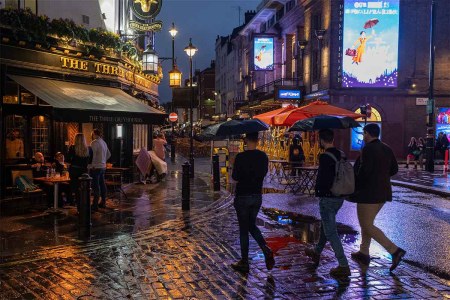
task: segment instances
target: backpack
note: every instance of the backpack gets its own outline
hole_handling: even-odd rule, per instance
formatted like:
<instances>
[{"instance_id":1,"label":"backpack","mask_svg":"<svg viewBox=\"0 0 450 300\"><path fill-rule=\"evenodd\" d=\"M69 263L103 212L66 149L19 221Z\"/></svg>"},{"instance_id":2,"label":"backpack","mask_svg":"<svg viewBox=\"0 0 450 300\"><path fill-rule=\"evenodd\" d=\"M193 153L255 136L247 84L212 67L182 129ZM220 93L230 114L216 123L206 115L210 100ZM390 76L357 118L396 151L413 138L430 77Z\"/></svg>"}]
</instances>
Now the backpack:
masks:
<instances>
[{"instance_id":1,"label":"backpack","mask_svg":"<svg viewBox=\"0 0 450 300\"><path fill-rule=\"evenodd\" d=\"M28 177L24 175L21 175L16 178L15 182L18 188L21 192L31 192L35 191L39 189L39 187L34 184Z\"/></svg>"},{"instance_id":2,"label":"backpack","mask_svg":"<svg viewBox=\"0 0 450 300\"><path fill-rule=\"evenodd\" d=\"M327 151L323 153L331 157L336 163L335 171L335 175L332 187L330 190L333 196L343 196L353 194L355 190L355 176L353 167L350 162L347 161L345 156L343 152L341 152L341 159L338 161L336 157L331 153Z\"/></svg>"}]
</instances>

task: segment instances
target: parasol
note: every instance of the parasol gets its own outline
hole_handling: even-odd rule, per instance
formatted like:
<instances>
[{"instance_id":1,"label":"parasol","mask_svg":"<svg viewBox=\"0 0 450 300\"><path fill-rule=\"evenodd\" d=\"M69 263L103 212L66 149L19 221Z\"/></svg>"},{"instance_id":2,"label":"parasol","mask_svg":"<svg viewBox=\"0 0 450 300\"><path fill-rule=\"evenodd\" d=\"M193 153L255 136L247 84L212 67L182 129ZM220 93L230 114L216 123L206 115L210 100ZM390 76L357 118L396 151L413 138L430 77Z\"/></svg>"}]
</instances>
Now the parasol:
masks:
<instances>
[{"instance_id":1,"label":"parasol","mask_svg":"<svg viewBox=\"0 0 450 300\"><path fill-rule=\"evenodd\" d=\"M322 115L321 115L298 121L289 129L290 132L295 131L313 131L327 128L332 129L342 129L360 127L360 124L350 117L346 116L338 116Z\"/></svg>"},{"instance_id":2,"label":"parasol","mask_svg":"<svg viewBox=\"0 0 450 300\"><path fill-rule=\"evenodd\" d=\"M377 24L378 24L379 20L375 18L373 19L371 19L367 21L364 25L364 29L372 28L373 27Z\"/></svg>"}]
</instances>

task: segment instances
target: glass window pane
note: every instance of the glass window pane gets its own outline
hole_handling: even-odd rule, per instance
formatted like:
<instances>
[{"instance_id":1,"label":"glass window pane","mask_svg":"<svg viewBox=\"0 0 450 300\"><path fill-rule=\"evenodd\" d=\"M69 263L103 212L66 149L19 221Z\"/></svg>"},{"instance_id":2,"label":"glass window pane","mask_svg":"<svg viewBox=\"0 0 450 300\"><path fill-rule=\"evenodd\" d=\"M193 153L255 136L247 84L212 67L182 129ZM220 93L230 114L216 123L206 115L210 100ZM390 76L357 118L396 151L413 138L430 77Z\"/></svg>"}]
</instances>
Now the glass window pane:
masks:
<instances>
[{"instance_id":1,"label":"glass window pane","mask_svg":"<svg viewBox=\"0 0 450 300\"><path fill-rule=\"evenodd\" d=\"M32 130L31 134L32 142L32 153L38 152L42 152L45 156L49 156L49 119L43 116L36 116L32 118Z\"/></svg>"},{"instance_id":2,"label":"glass window pane","mask_svg":"<svg viewBox=\"0 0 450 300\"><path fill-rule=\"evenodd\" d=\"M3 103L6 104L18 104L18 84L13 81L9 80L6 82L5 93L3 97Z\"/></svg>"},{"instance_id":3,"label":"glass window pane","mask_svg":"<svg viewBox=\"0 0 450 300\"><path fill-rule=\"evenodd\" d=\"M25 155L24 142L24 138L26 135L26 120L24 117L17 115L10 115L5 117L5 132L7 133L6 146L6 159L14 159L23 158Z\"/></svg>"},{"instance_id":4,"label":"glass window pane","mask_svg":"<svg viewBox=\"0 0 450 300\"><path fill-rule=\"evenodd\" d=\"M36 104L36 97L32 93L27 90L23 88L22 87L20 91L21 99L21 104Z\"/></svg>"},{"instance_id":5,"label":"glass window pane","mask_svg":"<svg viewBox=\"0 0 450 300\"><path fill-rule=\"evenodd\" d=\"M24 0L24 7L25 9L29 8L35 15L37 12L37 0Z\"/></svg>"}]
</instances>

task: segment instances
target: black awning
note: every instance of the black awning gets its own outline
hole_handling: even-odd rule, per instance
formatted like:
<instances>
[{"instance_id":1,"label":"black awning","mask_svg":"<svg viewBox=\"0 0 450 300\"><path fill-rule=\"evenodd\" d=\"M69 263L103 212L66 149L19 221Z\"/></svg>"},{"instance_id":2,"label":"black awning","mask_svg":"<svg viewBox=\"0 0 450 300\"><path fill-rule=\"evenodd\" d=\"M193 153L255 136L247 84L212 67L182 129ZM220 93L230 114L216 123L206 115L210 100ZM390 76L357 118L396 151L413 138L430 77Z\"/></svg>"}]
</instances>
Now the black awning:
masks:
<instances>
[{"instance_id":1,"label":"black awning","mask_svg":"<svg viewBox=\"0 0 450 300\"><path fill-rule=\"evenodd\" d=\"M87 123L96 122L129 123L162 124L168 115L143 103L119 89L115 88L78 83L15 75L7 75L12 79L38 97L53 107L53 118L58 121Z\"/></svg>"}]
</instances>

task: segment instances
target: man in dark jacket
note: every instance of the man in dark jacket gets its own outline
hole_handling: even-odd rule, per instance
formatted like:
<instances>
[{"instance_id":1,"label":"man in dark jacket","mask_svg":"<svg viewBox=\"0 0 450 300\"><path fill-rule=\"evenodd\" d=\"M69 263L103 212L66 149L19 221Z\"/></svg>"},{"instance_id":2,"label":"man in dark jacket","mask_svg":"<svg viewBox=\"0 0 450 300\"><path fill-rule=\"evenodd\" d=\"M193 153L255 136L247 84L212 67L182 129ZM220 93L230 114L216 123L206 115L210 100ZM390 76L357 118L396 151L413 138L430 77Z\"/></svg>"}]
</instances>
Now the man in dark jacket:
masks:
<instances>
[{"instance_id":1,"label":"man in dark jacket","mask_svg":"<svg viewBox=\"0 0 450 300\"><path fill-rule=\"evenodd\" d=\"M319 241L315 248L307 248L304 253L312 259L317 267L320 260L320 255L325 246L326 242L329 241L331 245L340 266L330 269L330 275L337 277L347 277L351 275L350 269L343 248L342 244L337 231L336 216L343 204L344 199L332 195L331 190L333 184L336 171L336 161L341 160L341 151L334 147L334 132L330 129L323 129L319 131L319 137L320 147L325 150L325 153L321 154L319 158L319 166L315 189L315 195L320 198L319 204L321 219L321 228Z\"/></svg>"},{"instance_id":2,"label":"man in dark jacket","mask_svg":"<svg viewBox=\"0 0 450 300\"><path fill-rule=\"evenodd\" d=\"M233 180L237 181L234 203L238 219L240 235L241 260L231 265L233 269L246 273L249 271L248 253L249 251L249 233L252 235L264 253L267 270L271 270L275 263L272 251L267 245L265 240L256 224L256 219L262 203L262 191L263 181L268 171L268 157L264 152L257 150L258 138L258 133L251 133L246 135L245 141L247 145L247 149L236 156L232 174Z\"/></svg>"},{"instance_id":3,"label":"man in dark jacket","mask_svg":"<svg viewBox=\"0 0 450 300\"><path fill-rule=\"evenodd\" d=\"M357 213L361 229L362 240L359 251L351 254L352 258L362 264L368 266L370 262L369 249L372 238L385 248L392 256L392 265L389 271L393 271L398 265L406 253L406 251L398 247L390 240L385 235L379 228L373 224L377 215L387 201L392 201L392 191L390 177L394 175L398 172L398 164L391 148L379 140L380 129L377 124L369 124L364 127L363 136L365 144L361 156L355 164L356 180L356 189L355 193L352 197L352 201L357 202Z\"/></svg>"}]
</instances>

